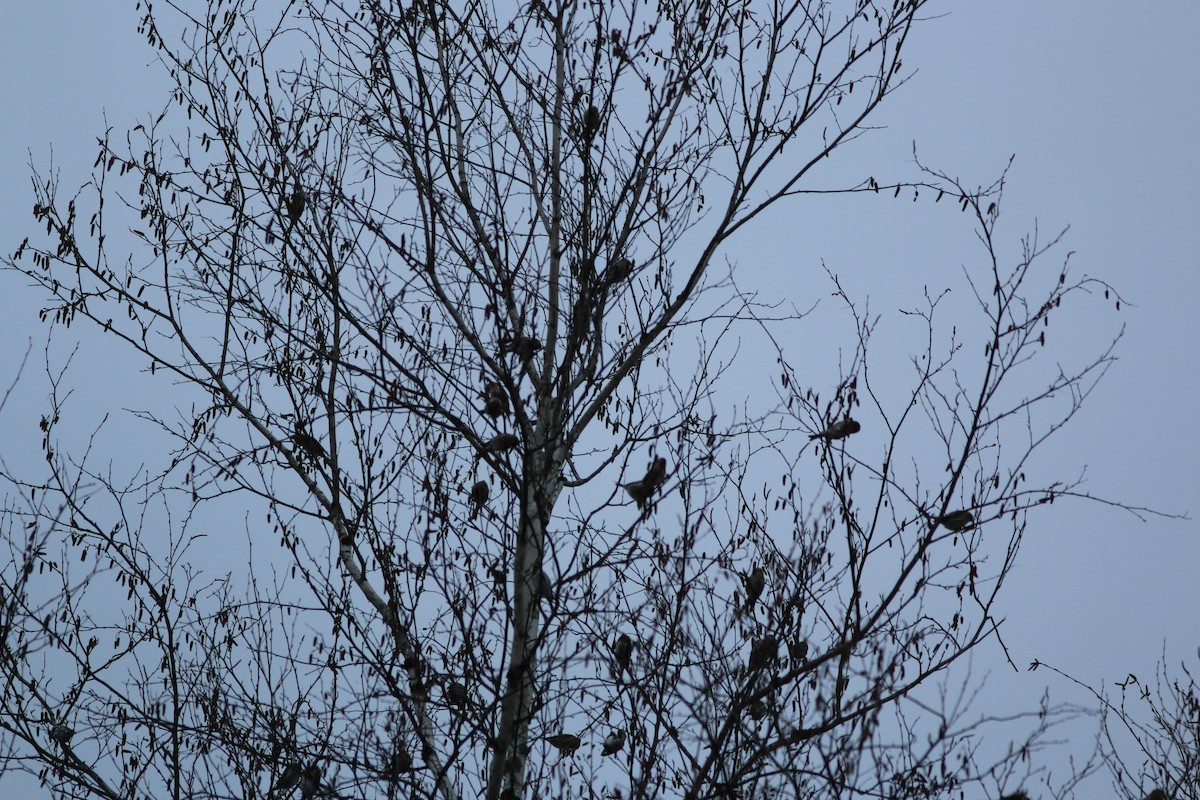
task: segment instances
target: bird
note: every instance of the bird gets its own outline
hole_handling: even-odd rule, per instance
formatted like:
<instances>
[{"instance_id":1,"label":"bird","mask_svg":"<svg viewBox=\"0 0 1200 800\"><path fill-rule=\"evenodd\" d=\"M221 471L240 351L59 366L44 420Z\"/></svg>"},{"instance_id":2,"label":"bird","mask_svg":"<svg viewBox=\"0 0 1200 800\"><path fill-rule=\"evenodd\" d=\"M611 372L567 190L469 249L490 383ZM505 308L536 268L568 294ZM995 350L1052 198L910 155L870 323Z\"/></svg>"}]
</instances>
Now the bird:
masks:
<instances>
[{"instance_id":1,"label":"bird","mask_svg":"<svg viewBox=\"0 0 1200 800\"><path fill-rule=\"evenodd\" d=\"M951 531L961 531L969 527L973 524L974 520L973 514L969 511L965 510L958 510L939 517L935 520L935 525L941 525Z\"/></svg>"},{"instance_id":2,"label":"bird","mask_svg":"<svg viewBox=\"0 0 1200 800\"><path fill-rule=\"evenodd\" d=\"M584 114L583 123L583 130L585 138L592 139L598 131L601 123L600 110L594 105L590 105Z\"/></svg>"},{"instance_id":3,"label":"bird","mask_svg":"<svg viewBox=\"0 0 1200 800\"><path fill-rule=\"evenodd\" d=\"M463 684L453 681L444 686L444 696L447 703L452 706L461 707L465 707L469 705L469 697L467 689Z\"/></svg>"},{"instance_id":4,"label":"bird","mask_svg":"<svg viewBox=\"0 0 1200 800\"><path fill-rule=\"evenodd\" d=\"M494 453L507 451L517 447L520 443L520 439L516 435L509 433L501 433L489 440L484 446L484 451L488 453Z\"/></svg>"},{"instance_id":5,"label":"bird","mask_svg":"<svg viewBox=\"0 0 1200 800\"><path fill-rule=\"evenodd\" d=\"M292 435L293 442L313 460L324 460L328 458L326 451L320 441L307 432L298 423Z\"/></svg>"},{"instance_id":6,"label":"bird","mask_svg":"<svg viewBox=\"0 0 1200 800\"><path fill-rule=\"evenodd\" d=\"M536 338L528 336L520 336L514 337L506 335L499 338L500 353L514 353L524 361L532 359L535 353L543 347L542 343Z\"/></svg>"},{"instance_id":7,"label":"bird","mask_svg":"<svg viewBox=\"0 0 1200 800\"><path fill-rule=\"evenodd\" d=\"M765 587L765 576L760 566L756 565L752 571L745 578L745 600L744 609L748 610L753 608L755 603L761 595Z\"/></svg>"},{"instance_id":8,"label":"bird","mask_svg":"<svg viewBox=\"0 0 1200 800\"><path fill-rule=\"evenodd\" d=\"M320 767L314 762L305 770L301 780L301 797L305 800L310 800L320 792L320 786L322 771Z\"/></svg>"},{"instance_id":9,"label":"bird","mask_svg":"<svg viewBox=\"0 0 1200 800\"><path fill-rule=\"evenodd\" d=\"M538 581L536 586L538 599L548 601L553 608L556 603L556 592L553 583L547 573L543 570L541 570L538 577Z\"/></svg>"},{"instance_id":10,"label":"bird","mask_svg":"<svg viewBox=\"0 0 1200 800\"><path fill-rule=\"evenodd\" d=\"M1000 800L1029 800L1029 796L1023 791L1020 791L1001 797Z\"/></svg>"},{"instance_id":11,"label":"bird","mask_svg":"<svg viewBox=\"0 0 1200 800\"><path fill-rule=\"evenodd\" d=\"M633 263L629 258L621 257L609 263L603 275L603 281L607 284L614 284L624 280L632 274L634 267Z\"/></svg>"},{"instance_id":12,"label":"bird","mask_svg":"<svg viewBox=\"0 0 1200 800\"><path fill-rule=\"evenodd\" d=\"M579 736L573 734L562 733L546 737L546 741L568 756L573 754L581 745L581 740Z\"/></svg>"},{"instance_id":13,"label":"bird","mask_svg":"<svg viewBox=\"0 0 1200 800\"><path fill-rule=\"evenodd\" d=\"M411 756L405 747L401 743L397 742L388 762L387 768L388 776L394 779L400 775L411 770L413 762Z\"/></svg>"},{"instance_id":14,"label":"bird","mask_svg":"<svg viewBox=\"0 0 1200 800\"><path fill-rule=\"evenodd\" d=\"M469 494L469 503L472 507L470 518L475 519L479 511L488 500L490 493L489 487L486 481L480 480L475 483L472 487Z\"/></svg>"},{"instance_id":15,"label":"bird","mask_svg":"<svg viewBox=\"0 0 1200 800\"><path fill-rule=\"evenodd\" d=\"M275 783L270 793L272 795L277 795L288 792L297 785L305 771L298 762L293 761L286 764L283 771Z\"/></svg>"},{"instance_id":16,"label":"bird","mask_svg":"<svg viewBox=\"0 0 1200 800\"><path fill-rule=\"evenodd\" d=\"M304 211L306 206L307 198L298 180L295 183L293 193L286 199L286 211L290 221L293 226L298 222Z\"/></svg>"},{"instance_id":17,"label":"bird","mask_svg":"<svg viewBox=\"0 0 1200 800\"><path fill-rule=\"evenodd\" d=\"M768 706L761 700L756 700L748 707L747 712L751 719L756 721L760 720L768 714Z\"/></svg>"},{"instance_id":18,"label":"bird","mask_svg":"<svg viewBox=\"0 0 1200 800\"><path fill-rule=\"evenodd\" d=\"M1146 796L1145 800L1168 800L1167 796L1163 790L1155 788Z\"/></svg>"},{"instance_id":19,"label":"bird","mask_svg":"<svg viewBox=\"0 0 1200 800\"><path fill-rule=\"evenodd\" d=\"M844 438L861 430L861 425L857 422L848 416L843 419L830 424L824 431L809 436L810 440L822 438L827 441L831 441Z\"/></svg>"},{"instance_id":20,"label":"bird","mask_svg":"<svg viewBox=\"0 0 1200 800\"><path fill-rule=\"evenodd\" d=\"M614 754L622 749L626 740L626 733L623 731L614 731L605 738L602 750L602 756L606 756Z\"/></svg>"},{"instance_id":21,"label":"bird","mask_svg":"<svg viewBox=\"0 0 1200 800\"><path fill-rule=\"evenodd\" d=\"M756 640L752 644L748 664L750 670L757 670L765 667L776 658L778 647L778 639L772 635L768 635Z\"/></svg>"},{"instance_id":22,"label":"bird","mask_svg":"<svg viewBox=\"0 0 1200 800\"><path fill-rule=\"evenodd\" d=\"M492 381L486 384L483 391L485 402L484 413L494 420L510 412L509 399L500 383Z\"/></svg>"},{"instance_id":23,"label":"bird","mask_svg":"<svg viewBox=\"0 0 1200 800\"><path fill-rule=\"evenodd\" d=\"M642 479L621 485L635 502L639 508L644 508L650 498L665 480L667 467L665 458L657 457L653 461Z\"/></svg>"},{"instance_id":24,"label":"bird","mask_svg":"<svg viewBox=\"0 0 1200 800\"><path fill-rule=\"evenodd\" d=\"M617 639L613 646L613 655L618 667L617 671L618 677L622 671L628 672L630 667L633 644L631 638L626 634L622 633Z\"/></svg>"},{"instance_id":25,"label":"bird","mask_svg":"<svg viewBox=\"0 0 1200 800\"><path fill-rule=\"evenodd\" d=\"M67 745L75 733L74 729L61 722L52 726L49 732L50 739L63 746Z\"/></svg>"}]
</instances>

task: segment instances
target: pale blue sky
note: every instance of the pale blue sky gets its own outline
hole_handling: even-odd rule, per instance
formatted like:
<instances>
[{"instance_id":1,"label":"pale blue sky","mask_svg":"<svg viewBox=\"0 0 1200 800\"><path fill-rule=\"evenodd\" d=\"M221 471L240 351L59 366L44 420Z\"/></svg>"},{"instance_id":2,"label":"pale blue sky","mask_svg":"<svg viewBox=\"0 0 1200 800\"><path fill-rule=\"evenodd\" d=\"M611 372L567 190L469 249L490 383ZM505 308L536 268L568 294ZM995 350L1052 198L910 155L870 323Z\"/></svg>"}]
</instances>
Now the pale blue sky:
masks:
<instances>
[{"instance_id":1,"label":"pale blue sky","mask_svg":"<svg viewBox=\"0 0 1200 800\"><path fill-rule=\"evenodd\" d=\"M942 3L951 13L920 28L904 62L919 72L875 120L888 128L862 140L844 158L879 176L910 177L912 141L928 163L977 183L991 180L1012 153L1018 156L1009 178L1001 232L1010 248L1036 221L1046 233L1071 225L1064 250L1074 250L1073 269L1111 282L1130 302L1121 312L1074 320L1063 353L1090 352L1123 321L1128 326L1118 363L1070 427L1050 447L1071 478L1086 464L1090 492L1172 512L1200 513L1200 441L1194 409L1200 383L1198 364L1200 285L1195 254L1200 250L1200 49L1200 3L1159 0L1142 3L1082 0ZM1008 595L1005 635L1018 665L1041 659L1092 682L1150 675L1165 643L1172 664L1186 657L1194 665L1200 636L1200 526L1196 520L1139 522L1125 513L1095 505L1060 503L1033 518ZM86 180L105 121L121 131L162 110L165 86L137 32L132 2L6 2L0 16L0 247L10 254L32 225L26 150L44 167L52 150L66 187ZM801 216L782 228L755 229L755 252L739 252L749 278L767 283L818 276L821 258L883 312L899 297L954 278L973 251L959 227L940 225L928 206L855 198L833 201L818 225ZM0 420L0 439L9 468L37 457L35 435L43 330L36 321L36 297L21 292L7 273L0 280L0 386L6 388L27 340L35 342L33 378ZM977 657L975 672L994 672L997 696L1029 706L1052 678L1046 673L1014 675ZM800 235L811 260L795 265L796 242L782 235ZM1103 779L1088 786L1093 799L1113 796ZM1052 682L1064 699L1085 699ZM101 380L88 393L106 397Z\"/></svg>"}]
</instances>

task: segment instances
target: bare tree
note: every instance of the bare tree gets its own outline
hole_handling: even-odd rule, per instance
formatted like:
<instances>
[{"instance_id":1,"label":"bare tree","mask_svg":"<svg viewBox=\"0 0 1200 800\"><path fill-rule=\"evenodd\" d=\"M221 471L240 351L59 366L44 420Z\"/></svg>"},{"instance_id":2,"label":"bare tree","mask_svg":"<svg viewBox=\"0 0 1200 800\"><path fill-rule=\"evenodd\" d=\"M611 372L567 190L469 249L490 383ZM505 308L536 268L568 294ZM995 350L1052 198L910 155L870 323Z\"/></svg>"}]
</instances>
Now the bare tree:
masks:
<instances>
[{"instance_id":1,"label":"bare tree","mask_svg":"<svg viewBox=\"0 0 1200 800\"><path fill-rule=\"evenodd\" d=\"M1131 673L1116 685L1120 696L1113 699L1105 689L1092 687L1054 667L1035 661L1031 669L1046 668L1090 692L1099 705L1099 743L1103 765L1110 776L1116 796L1130 800L1183 800L1200 797L1200 692L1193 667L1181 662L1176 678L1168 674L1165 651L1152 685Z\"/></svg>"},{"instance_id":2,"label":"bare tree","mask_svg":"<svg viewBox=\"0 0 1200 800\"><path fill-rule=\"evenodd\" d=\"M34 235L5 264L49 293L44 319L57 331L81 322L132 351L171 387L174 414L148 409L139 418L174 442L168 455L126 479L57 444L70 391L56 370L43 423L46 478L8 471L2 716L11 768L35 772L61 796L316 797L942 797L972 784L1002 790L1053 718L1053 708L1031 710L1023 740L991 757L973 744L989 719L969 716L967 686L934 702L917 691L998 630L995 609L1032 507L1081 494L1077 481L1029 482L1030 457L1074 414L1113 358L1111 345L1078 368L1041 372L1048 320L1068 298L1111 297L1107 285L1044 264L1057 241L1031 236L1010 260L994 240L1003 181L976 190L928 168L913 181L882 184L872 177L837 191L948 198L979 231L981 260L965 271L962 321L940 322L952 295L936 291L908 315L926 343L901 391L871 372L878 320L830 274L855 335L839 374L816 386L798 375L783 339L805 316L739 290L736 267L721 268L732 238L773 206L823 192L809 173L851 140L908 76L901 58L926 2L729 2L598 3L290 2L274 18L251 2L213 2L198 16L189 2L150 5L141 28L176 86L155 122L101 140L93 181L75 197L38 175ZM730 378L732 331L776 359L776 373L752 388Z\"/></svg>"}]
</instances>

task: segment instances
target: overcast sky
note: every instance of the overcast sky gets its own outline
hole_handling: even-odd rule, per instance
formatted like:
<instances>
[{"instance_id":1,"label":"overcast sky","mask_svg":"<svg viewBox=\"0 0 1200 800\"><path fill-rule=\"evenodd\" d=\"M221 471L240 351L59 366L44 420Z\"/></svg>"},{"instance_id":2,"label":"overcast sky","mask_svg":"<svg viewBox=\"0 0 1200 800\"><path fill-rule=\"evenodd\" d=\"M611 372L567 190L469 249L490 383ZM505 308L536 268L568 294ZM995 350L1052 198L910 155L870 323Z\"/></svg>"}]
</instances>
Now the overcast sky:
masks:
<instances>
[{"instance_id":1,"label":"overcast sky","mask_svg":"<svg viewBox=\"0 0 1200 800\"><path fill-rule=\"evenodd\" d=\"M847 157L894 177L910 177L913 140L923 159L972 183L989 182L1014 153L1000 231L1010 249L1036 224L1046 233L1071 226L1063 251L1073 250L1072 269L1109 281L1130 301L1119 314L1097 302L1095 319L1071 319L1073 343L1092 352L1122 324L1128 325L1116 365L1076 419L1050 446L1069 479L1086 465L1087 491L1192 517L1185 521L1152 519L1144 525L1126 513L1097 505L1063 502L1032 519L1006 602L1005 638L1018 665L1038 658L1094 683L1151 674L1165 644L1169 663L1195 662L1200 630L1200 439L1197 427L1200 279L1195 256L1200 246L1200 52L1200 3L1164 0L1134 4L1112 0L970 0L940 4L950 15L919 27L904 64L918 72L874 121L888 128L863 139ZM9 255L32 227L27 159L46 167L52 153L67 188L86 181L105 122L121 132L164 107L165 83L138 33L132 1L58 0L51 2L6 2L0 15L0 246ZM786 233L803 235L810 274L818 277L821 259L884 312L894 292L953 279L970 249L921 232L932 212L866 198L833 202L828 225L795 220ZM0 276L0 387L6 389L29 340L39 360L46 333L36 318L37 300L5 273ZM31 378L0 421L0 446L9 469L38 462L33 431L44 390L36 362ZM994 672L995 684L1027 706L1049 685L1063 699L1085 700L1045 672L1016 674L977 658L975 670ZM767 229L753 232L761 250L740 255L771 280L785 267L778 254L796 247ZM1114 796L1103 778L1087 790L1097 800Z\"/></svg>"}]
</instances>

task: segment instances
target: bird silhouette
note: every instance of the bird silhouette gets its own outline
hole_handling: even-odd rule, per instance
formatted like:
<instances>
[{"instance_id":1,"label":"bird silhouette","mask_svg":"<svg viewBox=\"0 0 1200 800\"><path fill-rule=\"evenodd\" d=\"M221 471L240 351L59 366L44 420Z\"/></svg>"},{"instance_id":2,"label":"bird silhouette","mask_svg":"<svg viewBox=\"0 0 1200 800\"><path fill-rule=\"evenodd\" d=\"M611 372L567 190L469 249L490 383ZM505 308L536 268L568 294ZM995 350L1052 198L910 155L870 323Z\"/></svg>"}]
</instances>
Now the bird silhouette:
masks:
<instances>
[{"instance_id":1,"label":"bird silhouette","mask_svg":"<svg viewBox=\"0 0 1200 800\"><path fill-rule=\"evenodd\" d=\"M553 609L556 604L556 592L553 583L547 573L543 570L541 570L538 577L537 588L538 599L548 601Z\"/></svg>"},{"instance_id":2,"label":"bird silhouette","mask_svg":"<svg viewBox=\"0 0 1200 800\"><path fill-rule=\"evenodd\" d=\"M327 460L328 456L326 451L321 442L310 434L298 423L292 435L293 442L313 461Z\"/></svg>"},{"instance_id":3,"label":"bird silhouette","mask_svg":"<svg viewBox=\"0 0 1200 800\"><path fill-rule=\"evenodd\" d=\"M401 743L397 742L388 762L386 772L388 777L393 780L397 779L401 775L411 770L413 763L412 758L405 747Z\"/></svg>"},{"instance_id":4,"label":"bird silhouette","mask_svg":"<svg viewBox=\"0 0 1200 800\"><path fill-rule=\"evenodd\" d=\"M830 424L824 431L809 436L810 440L821 438L827 441L831 441L844 438L861 430L861 426L858 422L847 416L843 419Z\"/></svg>"},{"instance_id":5,"label":"bird silhouette","mask_svg":"<svg viewBox=\"0 0 1200 800\"><path fill-rule=\"evenodd\" d=\"M599 130L601 122L600 110L594 105L590 105L584 114L583 123L583 134L586 139L591 140Z\"/></svg>"},{"instance_id":6,"label":"bird silhouette","mask_svg":"<svg viewBox=\"0 0 1200 800\"><path fill-rule=\"evenodd\" d=\"M470 702L467 688L463 684L453 681L444 686L444 697L448 705L456 707L468 707Z\"/></svg>"},{"instance_id":7,"label":"bird silhouette","mask_svg":"<svg viewBox=\"0 0 1200 800\"><path fill-rule=\"evenodd\" d=\"M621 750L624 746L626 739L626 733L623 731L614 731L607 736L604 742L601 755L606 756L611 755Z\"/></svg>"},{"instance_id":8,"label":"bird silhouette","mask_svg":"<svg viewBox=\"0 0 1200 800\"><path fill-rule=\"evenodd\" d=\"M765 702L761 700L754 700L747 709L747 713L752 719L756 721L760 720L766 716L768 712L768 708Z\"/></svg>"},{"instance_id":9,"label":"bird silhouette","mask_svg":"<svg viewBox=\"0 0 1200 800\"><path fill-rule=\"evenodd\" d=\"M546 737L546 741L568 756L573 754L581 745L581 740L579 736L573 734L562 733Z\"/></svg>"},{"instance_id":10,"label":"bird silhouette","mask_svg":"<svg viewBox=\"0 0 1200 800\"><path fill-rule=\"evenodd\" d=\"M543 346L538 339L528 336L519 336L515 337L506 335L499 338L499 348L501 353L514 353L523 361L529 361L537 351L541 350Z\"/></svg>"},{"instance_id":11,"label":"bird silhouette","mask_svg":"<svg viewBox=\"0 0 1200 800\"><path fill-rule=\"evenodd\" d=\"M471 507L470 519L476 519L480 509L485 505L489 498L490 490L486 481L480 480L473 485L470 491L468 500Z\"/></svg>"},{"instance_id":12,"label":"bird silhouette","mask_svg":"<svg viewBox=\"0 0 1200 800\"><path fill-rule=\"evenodd\" d=\"M286 199L286 211L292 227L299 221L305 209L307 202L307 197L298 180L295 183L293 193Z\"/></svg>"},{"instance_id":13,"label":"bird silhouette","mask_svg":"<svg viewBox=\"0 0 1200 800\"><path fill-rule=\"evenodd\" d=\"M298 762L293 761L286 764L283 771L275 783L270 793L273 795L280 795L289 791L297 785L305 771Z\"/></svg>"},{"instance_id":14,"label":"bird silhouette","mask_svg":"<svg viewBox=\"0 0 1200 800\"><path fill-rule=\"evenodd\" d=\"M621 485L635 502L639 508L644 508L649 500L666 479L667 466L665 458L657 457L653 461L644 476L639 480Z\"/></svg>"},{"instance_id":15,"label":"bird silhouette","mask_svg":"<svg viewBox=\"0 0 1200 800\"><path fill-rule=\"evenodd\" d=\"M500 383L492 381L486 384L483 393L485 400L484 413L493 419L506 415L511 411L508 397Z\"/></svg>"},{"instance_id":16,"label":"bird silhouette","mask_svg":"<svg viewBox=\"0 0 1200 800\"><path fill-rule=\"evenodd\" d=\"M632 274L634 267L633 261L625 257L620 257L608 264L603 275L603 281L607 284L614 284L622 281L626 279Z\"/></svg>"},{"instance_id":17,"label":"bird silhouette","mask_svg":"<svg viewBox=\"0 0 1200 800\"><path fill-rule=\"evenodd\" d=\"M765 668L776 658L778 649L778 639L772 635L768 635L752 642L748 665L750 670L757 670Z\"/></svg>"},{"instance_id":18,"label":"bird silhouette","mask_svg":"<svg viewBox=\"0 0 1200 800\"><path fill-rule=\"evenodd\" d=\"M49 735L52 741L64 746L69 743L75 732L72 728L61 722L52 726L49 732Z\"/></svg>"},{"instance_id":19,"label":"bird silhouette","mask_svg":"<svg viewBox=\"0 0 1200 800\"><path fill-rule=\"evenodd\" d=\"M301 779L301 797L305 800L310 800L321 792L321 784L322 770L314 761L305 771Z\"/></svg>"},{"instance_id":20,"label":"bird silhouette","mask_svg":"<svg viewBox=\"0 0 1200 800\"><path fill-rule=\"evenodd\" d=\"M966 510L958 510L939 517L935 520L935 525L940 525L952 531L961 531L971 526L974 522L974 518L971 512Z\"/></svg>"},{"instance_id":21,"label":"bird silhouette","mask_svg":"<svg viewBox=\"0 0 1200 800\"><path fill-rule=\"evenodd\" d=\"M760 566L756 565L745 579L745 597L744 610L751 610L765 588L765 576Z\"/></svg>"},{"instance_id":22,"label":"bird silhouette","mask_svg":"<svg viewBox=\"0 0 1200 800\"><path fill-rule=\"evenodd\" d=\"M612 649L614 659L617 665L617 676L619 677L622 671L628 672L630 667L633 644L631 638L626 634L622 633L615 642Z\"/></svg>"},{"instance_id":23,"label":"bird silhouette","mask_svg":"<svg viewBox=\"0 0 1200 800\"><path fill-rule=\"evenodd\" d=\"M484 452L491 453L504 452L512 449L516 447L520 444L520 439L516 435L509 433L501 433L489 440L484 446Z\"/></svg>"}]
</instances>

